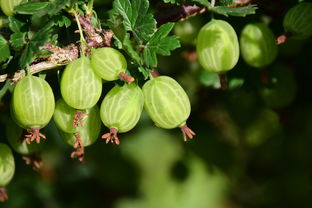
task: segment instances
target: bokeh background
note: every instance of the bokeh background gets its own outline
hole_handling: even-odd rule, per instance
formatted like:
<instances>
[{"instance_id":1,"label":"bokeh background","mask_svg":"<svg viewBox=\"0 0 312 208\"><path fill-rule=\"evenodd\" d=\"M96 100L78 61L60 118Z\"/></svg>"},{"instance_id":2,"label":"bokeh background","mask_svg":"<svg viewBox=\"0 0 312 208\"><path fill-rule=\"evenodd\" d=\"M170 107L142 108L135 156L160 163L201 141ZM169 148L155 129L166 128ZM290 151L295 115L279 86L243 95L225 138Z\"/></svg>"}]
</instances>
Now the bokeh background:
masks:
<instances>
[{"instance_id":1,"label":"bokeh background","mask_svg":"<svg viewBox=\"0 0 312 208\"><path fill-rule=\"evenodd\" d=\"M235 68L227 74L228 90L219 90L220 86L218 76L204 71L196 60L195 48L192 39L196 38L199 28L210 20L211 14L205 13L177 24L174 32L181 36L182 47L176 50L168 57L159 57L159 72L174 78L183 86L190 98L192 105L192 112L187 125L197 133L194 139L184 143L180 129L166 130L155 127L144 111L138 125L129 133L119 135L121 145L106 145L104 140L99 139L94 145L86 148L86 162L82 164L68 156L72 150L61 138L52 120L43 131L48 138L44 143L42 154L44 165L42 171L37 172L25 164L21 156L15 153L16 170L14 178L7 188L10 200L0 205L4 208L54 208L63 207L70 208L93 207L134 208L251 208L289 207L304 208L312 207L312 108L311 77L312 43L311 39L302 40L290 39L279 47L279 54L273 64L261 70L248 66L241 58ZM259 7L257 14L242 18L236 17L225 18L215 14L215 18L226 20L234 27L238 35L247 23L261 21L267 23L276 36L283 34L282 19L287 10L299 1L294 0L254 1ZM11 98L9 94L4 97L0 110L0 142L7 143L5 129L8 117L7 101ZM111 5L110 0L97 0L95 6L98 16L105 20ZM58 74L54 71L48 72L47 80L52 86L57 97L59 97ZM157 11L166 12L170 7L158 1L151 1L151 6L157 16ZM72 32L63 32L63 43L72 42ZM114 84L104 83L104 91L108 91ZM262 78L270 79L270 84L263 84ZM102 134L108 130L103 127Z\"/></svg>"}]
</instances>

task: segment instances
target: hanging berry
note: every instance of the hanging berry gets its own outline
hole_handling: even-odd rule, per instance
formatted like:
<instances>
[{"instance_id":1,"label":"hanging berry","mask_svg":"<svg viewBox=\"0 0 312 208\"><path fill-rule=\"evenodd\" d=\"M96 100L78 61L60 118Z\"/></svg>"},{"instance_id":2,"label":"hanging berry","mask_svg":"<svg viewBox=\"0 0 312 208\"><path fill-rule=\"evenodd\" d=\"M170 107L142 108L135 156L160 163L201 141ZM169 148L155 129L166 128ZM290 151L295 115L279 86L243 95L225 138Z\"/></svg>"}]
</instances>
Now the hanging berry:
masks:
<instances>
[{"instance_id":1,"label":"hanging berry","mask_svg":"<svg viewBox=\"0 0 312 208\"><path fill-rule=\"evenodd\" d=\"M187 127L186 122L190 114L191 108L189 99L183 88L173 79L167 76L159 76L146 82L143 87L144 99L145 97L144 108L150 117L154 122L156 126L167 129L172 129L180 126L184 136L184 141L187 141L187 135L191 140L195 134L192 130Z\"/></svg>"},{"instance_id":2,"label":"hanging berry","mask_svg":"<svg viewBox=\"0 0 312 208\"><path fill-rule=\"evenodd\" d=\"M30 75L28 75L21 79L16 85L13 92L12 101L12 106L11 110L12 116L15 120L22 128L26 129L29 134L26 137L26 142L29 143L35 140L38 143L40 143L40 137L45 138L45 136L39 132L40 129L47 125L51 118L54 112L55 103L52 89L46 81L38 77Z\"/></svg>"},{"instance_id":3,"label":"hanging berry","mask_svg":"<svg viewBox=\"0 0 312 208\"><path fill-rule=\"evenodd\" d=\"M100 109L101 119L105 126L110 129L110 133L105 134L101 137L106 140L106 144L110 141L116 144L120 143L117 136L117 132L122 133L130 131L136 125L139 120L141 113L143 109L144 102L144 98L143 93L139 86L134 83L130 84L126 84L121 87L117 85L109 91L109 92L104 98Z\"/></svg>"}]
</instances>

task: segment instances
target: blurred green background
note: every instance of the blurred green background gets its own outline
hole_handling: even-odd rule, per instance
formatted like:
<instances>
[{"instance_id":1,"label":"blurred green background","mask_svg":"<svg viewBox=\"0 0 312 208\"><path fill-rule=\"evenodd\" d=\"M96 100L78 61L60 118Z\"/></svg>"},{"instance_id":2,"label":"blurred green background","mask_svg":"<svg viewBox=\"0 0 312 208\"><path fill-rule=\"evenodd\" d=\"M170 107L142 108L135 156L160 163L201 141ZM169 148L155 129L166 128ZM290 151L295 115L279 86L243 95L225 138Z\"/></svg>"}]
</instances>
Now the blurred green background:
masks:
<instances>
[{"instance_id":1,"label":"blurred green background","mask_svg":"<svg viewBox=\"0 0 312 208\"><path fill-rule=\"evenodd\" d=\"M174 78L182 85L190 97L192 105L192 112L187 125L197 133L193 140L184 143L179 129L165 130L157 128L144 112L135 129L129 133L119 135L122 145L116 146L110 144L106 145L104 140L99 139L94 145L86 148L86 162L82 164L69 158L71 148L63 142L53 122L43 130L48 139L45 141L42 155L44 166L42 171L36 172L22 160L21 156L15 153L16 171L14 178L7 188L10 200L0 205L4 208L21 208L36 207L53 208L64 207L69 208L94 207L135 208L253 208L288 207L305 208L312 207L312 95L310 86L312 74L311 62L312 58L312 39L302 40L290 39L279 47L279 53L275 62L266 68L261 70L250 67L240 58L239 63L227 75L229 90L219 90L219 81L217 75L206 72L202 69L194 58L195 54L194 39L200 27L211 19L211 14L205 13L178 24L175 29L175 33L181 36L182 48L175 50L170 57L159 57L159 72ZM265 21L276 36L283 34L283 16L289 8L298 2L294 0L259 1L253 1L258 4L257 14L245 18L214 16L229 22L239 35L243 27L250 22ZM106 13L111 7L111 0L96 0L97 15L104 19L108 17ZM59 94L57 73L53 71L48 73L47 80L53 87L57 98ZM170 8L159 1L151 1L152 10L165 12ZM0 142L6 142L5 126L7 122L1 122L0 129ZM270 80L270 84L263 84L260 79L266 75ZM4 106L0 105L1 118L8 111ZM64 42L69 41L72 35L64 33ZM103 85L107 91L114 85L107 83ZM102 127L102 133L108 131Z\"/></svg>"}]
</instances>

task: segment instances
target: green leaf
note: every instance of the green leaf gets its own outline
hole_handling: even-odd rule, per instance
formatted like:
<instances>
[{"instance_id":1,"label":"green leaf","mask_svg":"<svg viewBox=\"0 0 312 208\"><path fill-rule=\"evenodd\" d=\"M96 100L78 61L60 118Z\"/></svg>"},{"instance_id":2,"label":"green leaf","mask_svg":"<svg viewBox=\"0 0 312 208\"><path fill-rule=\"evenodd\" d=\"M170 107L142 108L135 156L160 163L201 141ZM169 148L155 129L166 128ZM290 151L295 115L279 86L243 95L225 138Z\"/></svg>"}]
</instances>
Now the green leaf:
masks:
<instances>
[{"instance_id":1,"label":"green leaf","mask_svg":"<svg viewBox=\"0 0 312 208\"><path fill-rule=\"evenodd\" d=\"M147 79L152 71L152 69L141 66L137 68L139 69L138 70L143 74L145 80L146 79Z\"/></svg>"},{"instance_id":2,"label":"green leaf","mask_svg":"<svg viewBox=\"0 0 312 208\"><path fill-rule=\"evenodd\" d=\"M51 3L47 2L29 2L22 4L14 8L15 11L20 14L26 14L30 15L35 14L40 11L46 8Z\"/></svg>"},{"instance_id":3,"label":"green leaf","mask_svg":"<svg viewBox=\"0 0 312 208\"><path fill-rule=\"evenodd\" d=\"M122 16L117 13L115 13L115 10L112 10L108 12L110 17L108 21L108 25L110 29L114 32L115 37L121 42L123 42L124 39L126 34L126 31L123 25L123 20Z\"/></svg>"},{"instance_id":4,"label":"green leaf","mask_svg":"<svg viewBox=\"0 0 312 208\"><path fill-rule=\"evenodd\" d=\"M231 5L233 2L233 0L220 0L220 5L225 6Z\"/></svg>"},{"instance_id":5,"label":"green leaf","mask_svg":"<svg viewBox=\"0 0 312 208\"><path fill-rule=\"evenodd\" d=\"M33 55L30 45L28 45L30 44L26 45L25 49L24 49L19 61L19 64L21 68L23 68L30 64L31 63L33 59Z\"/></svg>"},{"instance_id":6,"label":"green leaf","mask_svg":"<svg viewBox=\"0 0 312 208\"><path fill-rule=\"evenodd\" d=\"M6 60L10 57L10 52L8 42L0 33L0 62L2 62Z\"/></svg>"},{"instance_id":7,"label":"green leaf","mask_svg":"<svg viewBox=\"0 0 312 208\"><path fill-rule=\"evenodd\" d=\"M22 48L26 42L25 39L26 33L22 32L15 32L17 33L13 33L10 37L10 43L12 47L16 50L18 50Z\"/></svg>"},{"instance_id":8,"label":"green leaf","mask_svg":"<svg viewBox=\"0 0 312 208\"><path fill-rule=\"evenodd\" d=\"M26 24L26 23L21 20L16 18L17 17L11 16L9 18L8 16L9 22L9 26L10 30L11 30L16 33L19 32L21 32L23 28Z\"/></svg>"},{"instance_id":9,"label":"green leaf","mask_svg":"<svg viewBox=\"0 0 312 208\"><path fill-rule=\"evenodd\" d=\"M53 16L59 13L61 10L66 8L70 3L74 3L76 1L74 0L55 0L51 2L48 7L47 7L41 11L42 13L47 14L50 16Z\"/></svg>"},{"instance_id":10,"label":"green leaf","mask_svg":"<svg viewBox=\"0 0 312 208\"><path fill-rule=\"evenodd\" d=\"M235 16L244 17L247 15L253 14L257 13L254 11L258 8L257 7L256 5L247 5L249 6L239 7L233 7L219 6L211 8L209 10L215 13L217 13L228 17L229 16Z\"/></svg>"},{"instance_id":11,"label":"green leaf","mask_svg":"<svg viewBox=\"0 0 312 208\"><path fill-rule=\"evenodd\" d=\"M180 43L177 36L171 36L167 37L169 33L172 29L174 25L174 23L167 23L163 25L155 32L146 45L143 52L143 58L146 65L150 67L156 67L157 65L157 54L163 55L166 56L170 55L170 51L180 47Z\"/></svg>"},{"instance_id":12,"label":"green leaf","mask_svg":"<svg viewBox=\"0 0 312 208\"><path fill-rule=\"evenodd\" d=\"M51 20L41 29L34 34L34 35L26 46L21 56L19 64L21 68L23 68L30 64L33 60L34 58L38 57L38 54L40 54L40 50L39 47L42 46L50 40L51 40L52 32L52 27L54 26L55 22L52 20Z\"/></svg>"},{"instance_id":13,"label":"green leaf","mask_svg":"<svg viewBox=\"0 0 312 208\"><path fill-rule=\"evenodd\" d=\"M156 26L156 22L151 13L148 13L149 4L149 0L132 0L130 3L130 0L115 0L113 4L114 11L119 14L123 17L123 24L125 29L132 32L135 38L136 38L140 41L146 41L148 40L150 35L154 33L154 29Z\"/></svg>"},{"instance_id":14,"label":"green leaf","mask_svg":"<svg viewBox=\"0 0 312 208\"><path fill-rule=\"evenodd\" d=\"M5 95L10 89L11 87L12 89L12 85L10 84L10 80L7 80L5 84L0 90L0 104L2 104L2 100Z\"/></svg>"},{"instance_id":15,"label":"green leaf","mask_svg":"<svg viewBox=\"0 0 312 208\"><path fill-rule=\"evenodd\" d=\"M206 7L211 8L212 7L211 3L207 0L193 0L193 2L197 2L202 5Z\"/></svg>"},{"instance_id":16,"label":"green leaf","mask_svg":"<svg viewBox=\"0 0 312 208\"><path fill-rule=\"evenodd\" d=\"M130 38L130 34L128 32L125 37L123 42L123 46L124 50L126 50L130 57L135 61L136 61L137 64L143 64L140 62L142 62L141 58L138 54L134 49L131 42Z\"/></svg>"},{"instance_id":17,"label":"green leaf","mask_svg":"<svg viewBox=\"0 0 312 208\"><path fill-rule=\"evenodd\" d=\"M202 70L199 76L199 79L200 83L207 87L211 87L215 89L219 89L221 87L220 82L219 76L218 74L213 72L209 72L205 70Z\"/></svg>"},{"instance_id":18,"label":"green leaf","mask_svg":"<svg viewBox=\"0 0 312 208\"><path fill-rule=\"evenodd\" d=\"M166 3L168 3L180 5L183 3L182 0L162 0Z\"/></svg>"},{"instance_id":19,"label":"green leaf","mask_svg":"<svg viewBox=\"0 0 312 208\"><path fill-rule=\"evenodd\" d=\"M60 27L66 26L64 27L68 28L71 24L71 20L66 16L63 15L59 15L54 18L55 24L59 26Z\"/></svg>"}]
</instances>

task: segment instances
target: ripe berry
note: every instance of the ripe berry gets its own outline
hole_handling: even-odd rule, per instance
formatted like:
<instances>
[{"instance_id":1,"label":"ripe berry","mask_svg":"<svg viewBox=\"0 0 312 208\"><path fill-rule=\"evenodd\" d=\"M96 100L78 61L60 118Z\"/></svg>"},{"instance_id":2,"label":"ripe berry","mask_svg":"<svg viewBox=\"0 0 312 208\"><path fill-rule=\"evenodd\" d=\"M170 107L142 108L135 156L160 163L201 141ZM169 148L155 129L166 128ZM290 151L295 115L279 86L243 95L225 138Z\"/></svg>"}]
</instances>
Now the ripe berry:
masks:
<instances>
[{"instance_id":1,"label":"ripe berry","mask_svg":"<svg viewBox=\"0 0 312 208\"><path fill-rule=\"evenodd\" d=\"M22 128L27 129L28 135L26 135L26 142L29 143L35 140L40 144L40 137L45 138L45 136L39 132L40 129L47 125L51 118L54 112L55 103L52 89L46 81L38 77L30 75L28 75L21 79L16 85L13 92L12 101L12 107L11 109L12 115L15 120Z\"/></svg>"},{"instance_id":2,"label":"ripe berry","mask_svg":"<svg viewBox=\"0 0 312 208\"><path fill-rule=\"evenodd\" d=\"M94 106L98 101L101 95L102 89L102 82L101 78L96 75L93 70L87 57L82 57L73 61L68 65L66 67L63 73L61 80L60 89L61 87L61 93L64 100L68 105L76 109L82 110L90 108Z\"/></svg>"},{"instance_id":3,"label":"ripe berry","mask_svg":"<svg viewBox=\"0 0 312 208\"><path fill-rule=\"evenodd\" d=\"M0 5L2 10L5 15L10 16L14 15L15 11L14 12L14 7L18 6L19 5L28 1L29 0L0 0Z\"/></svg>"},{"instance_id":4,"label":"ripe berry","mask_svg":"<svg viewBox=\"0 0 312 208\"><path fill-rule=\"evenodd\" d=\"M110 128L110 133L105 134L101 137L105 139L107 144L110 141L116 144L120 143L117 136L117 132L121 133L130 131L138 122L143 108L144 102L144 98L143 93L139 86L134 83L130 84L126 84L121 87L116 85L115 87L110 90L103 100L100 110L101 118L102 121L106 127Z\"/></svg>"},{"instance_id":5,"label":"ripe berry","mask_svg":"<svg viewBox=\"0 0 312 208\"><path fill-rule=\"evenodd\" d=\"M93 51L92 53L91 60L91 64L94 70L98 76L107 81L111 81L116 80L120 78L126 81L127 82L131 82L135 79L125 74L127 67L127 62L125 58L122 53L121 53L117 50L113 48L107 47L103 47L105 48L100 48Z\"/></svg>"},{"instance_id":6,"label":"ripe berry","mask_svg":"<svg viewBox=\"0 0 312 208\"><path fill-rule=\"evenodd\" d=\"M220 73L225 72L232 69L236 64L238 60L239 56L239 46L237 36L235 31L230 24L222 20L214 20L214 19L202 27L198 35L197 40L197 53L199 61L202 67L207 71Z\"/></svg>"},{"instance_id":7,"label":"ripe berry","mask_svg":"<svg viewBox=\"0 0 312 208\"><path fill-rule=\"evenodd\" d=\"M171 129L173 128L180 127L183 133L184 137L184 141L186 141L187 137L192 138L195 133L187 127L186 122L190 114L191 108L189 99L187 95L181 86L173 79L167 76L159 76L148 81L144 84L143 88L144 98L145 98L144 107L150 117L154 122L156 126L167 129Z\"/></svg>"}]
</instances>

